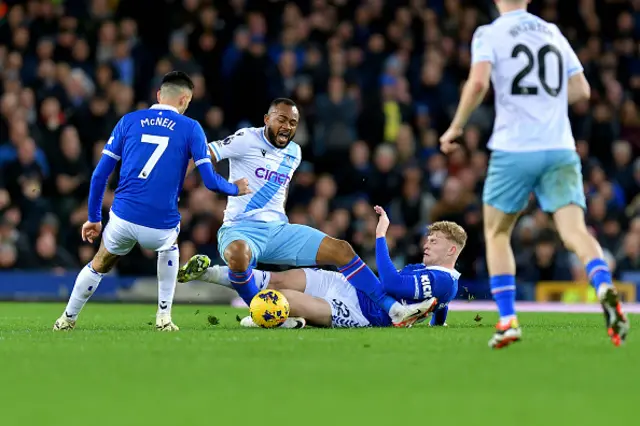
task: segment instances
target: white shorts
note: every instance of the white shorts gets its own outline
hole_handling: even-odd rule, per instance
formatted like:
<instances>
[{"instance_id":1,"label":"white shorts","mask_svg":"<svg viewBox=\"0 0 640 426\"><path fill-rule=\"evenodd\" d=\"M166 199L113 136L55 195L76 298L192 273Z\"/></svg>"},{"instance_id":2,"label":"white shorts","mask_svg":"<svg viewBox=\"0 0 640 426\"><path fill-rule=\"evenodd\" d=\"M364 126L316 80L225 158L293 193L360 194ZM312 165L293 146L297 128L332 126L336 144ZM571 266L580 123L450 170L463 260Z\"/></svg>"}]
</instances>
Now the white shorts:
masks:
<instances>
[{"instance_id":1,"label":"white shorts","mask_svg":"<svg viewBox=\"0 0 640 426\"><path fill-rule=\"evenodd\" d=\"M134 224L118 217L111 211L109 215L109 220L104 230L102 239L105 247L108 252L114 255L123 256L127 254L132 250L136 243L139 243L143 248L159 252L170 250L177 240L180 231L179 226L171 229L156 229Z\"/></svg>"},{"instance_id":2,"label":"white shorts","mask_svg":"<svg viewBox=\"0 0 640 426\"><path fill-rule=\"evenodd\" d=\"M360 307L356 290L340 273L315 269L309 269L305 268L306 280L306 285L305 294L320 298L326 301L331 306L332 314L332 326L336 328L349 328L366 327L370 326L370 322L364 316Z\"/></svg>"}]
</instances>

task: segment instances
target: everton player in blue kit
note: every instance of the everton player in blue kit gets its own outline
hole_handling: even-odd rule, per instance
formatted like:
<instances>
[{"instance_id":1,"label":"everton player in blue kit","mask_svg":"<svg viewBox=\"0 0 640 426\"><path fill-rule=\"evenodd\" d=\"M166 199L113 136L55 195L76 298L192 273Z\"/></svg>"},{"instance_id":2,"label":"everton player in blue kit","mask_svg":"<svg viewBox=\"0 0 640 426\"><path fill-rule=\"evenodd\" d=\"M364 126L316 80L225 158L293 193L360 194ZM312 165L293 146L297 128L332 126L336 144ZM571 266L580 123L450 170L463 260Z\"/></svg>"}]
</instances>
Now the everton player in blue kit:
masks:
<instances>
[{"instance_id":1,"label":"everton player in blue kit","mask_svg":"<svg viewBox=\"0 0 640 426\"><path fill-rule=\"evenodd\" d=\"M391 261L386 241L386 233L389 226L389 220L385 211L377 205L374 210L381 216L376 230L376 261L380 280L386 292L395 297L407 301L424 300L433 297L437 298L438 304L431 321L431 325L444 325L448 311L448 303L456 297L458 289L459 272L455 270L455 264L466 243L467 235L461 226L452 222L445 221L435 222L428 227L428 232L423 249L423 263L419 264L406 266L403 270L398 272Z\"/></svg>"},{"instance_id":2,"label":"everton player in blue kit","mask_svg":"<svg viewBox=\"0 0 640 426\"><path fill-rule=\"evenodd\" d=\"M149 109L125 114L115 127L92 176L88 206L88 220L82 227L83 240L93 242L99 235L102 229L101 209L108 178L115 168L118 161L122 160L119 183L100 247L94 259L79 273L67 306L61 317L55 323L53 330L69 330L74 328L78 314L99 285L103 275L111 270L120 256L126 255L138 243L143 247L158 252L158 271L159 299L156 323L157 330L172 331L179 329L171 320L171 310L179 264L179 252L176 243L179 232L180 216L178 209L178 199L189 162L192 158L207 188L231 196L249 194L247 179L243 179L231 184L214 172L203 129L198 122L183 115L192 98L193 83L187 74L178 71L166 74L157 93L158 103Z\"/></svg>"},{"instance_id":3,"label":"everton player in blue kit","mask_svg":"<svg viewBox=\"0 0 640 426\"><path fill-rule=\"evenodd\" d=\"M424 247L423 263L406 267L401 271L397 271L391 262L385 238L389 223L387 216L382 208L375 207L380 216L376 232L377 236L376 257L380 279L372 283L378 290L406 303L417 302L431 303L435 311L430 323L433 327L446 325L449 302L454 299L457 293L460 273L453 268L460 253L466 244L467 236L463 228L453 222L437 222L429 226L429 231ZM352 286L341 273L305 268L281 272L253 271L259 289L270 288L282 291L289 301L292 315L281 327L286 328L302 328L308 320L312 325L339 328L376 326L383 327L394 325L388 314L376 305L368 295ZM227 277L227 267L214 266L195 274L195 265L192 278L225 286L232 287ZM241 320L241 326L256 327L249 315ZM189 261L198 264L207 263L203 255L197 255Z\"/></svg>"},{"instance_id":4,"label":"everton player in blue kit","mask_svg":"<svg viewBox=\"0 0 640 426\"><path fill-rule=\"evenodd\" d=\"M428 314L431 307L428 303L418 303L411 306L404 306L382 291L377 278L346 241L334 239L311 227L289 223L284 207L290 182L301 161L301 149L293 140L299 120L299 112L294 102L289 99L281 98L273 101L265 115L263 127L241 129L223 140L210 143L210 147L217 161L228 159L231 179L247 175L255 192L251 195L229 199L224 216L224 222L218 233L220 255L228 265L228 279L247 305L258 291L253 269L258 262L294 266L335 265L348 282L371 298L375 304L389 314L396 326L407 326ZM181 269L179 279L190 280L195 270L201 270L209 264L190 262Z\"/></svg>"}]
</instances>

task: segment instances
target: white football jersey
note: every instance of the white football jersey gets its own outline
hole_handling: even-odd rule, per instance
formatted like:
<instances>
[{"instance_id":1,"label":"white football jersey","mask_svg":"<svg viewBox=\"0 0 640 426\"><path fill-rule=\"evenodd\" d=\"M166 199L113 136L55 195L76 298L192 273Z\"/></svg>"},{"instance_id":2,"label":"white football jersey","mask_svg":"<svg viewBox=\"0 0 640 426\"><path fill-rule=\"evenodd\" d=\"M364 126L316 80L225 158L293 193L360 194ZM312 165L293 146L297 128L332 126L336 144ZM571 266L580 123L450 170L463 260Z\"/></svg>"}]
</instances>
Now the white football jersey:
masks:
<instances>
[{"instance_id":1,"label":"white football jersey","mask_svg":"<svg viewBox=\"0 0 640 426\"><path fill-rule=\"evenodd\" d=\"M545 150L576 149L568 116L568 78L583 71L583 67L567 40L557 26L523 10L503 14L491 24L479 27L474 34L472 44L472 64L487 61L493 65L491 78L495 94L496 115L492 137L488 143L491 150L518 152Z\"/></svg>"},{"instance_id":2,"label":"white football jersey","mask_svg":"<svg viewBox=\"0 0 640 426\"><path fill-rule=\"evenodd\" d=\"M273 146L267 139L265 135L265 127L240 129L234 134L222 140L208 143L218 161L228 158L230 172L229 181L234 181L247 177L252 194L236 197L229 197L224 217L224 223L229 224L238 222L255 221L265 222L280 221L288 222L284 205L286 201L287 192L293 175L301 161L301 149L296 143L292 142L285 148L280 149Z\"/></svg>"}]
</instances>

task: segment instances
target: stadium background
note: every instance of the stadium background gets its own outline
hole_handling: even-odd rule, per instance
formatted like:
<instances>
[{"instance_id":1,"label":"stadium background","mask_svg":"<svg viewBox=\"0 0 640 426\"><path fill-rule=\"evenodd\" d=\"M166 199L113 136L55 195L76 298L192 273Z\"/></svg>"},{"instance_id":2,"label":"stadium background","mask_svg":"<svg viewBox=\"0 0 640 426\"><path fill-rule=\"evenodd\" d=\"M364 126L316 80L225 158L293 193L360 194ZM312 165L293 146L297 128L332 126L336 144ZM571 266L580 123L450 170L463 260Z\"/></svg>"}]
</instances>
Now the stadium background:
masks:
<instances>
[{"instance_id":1,"label":"stadium background","mask_svg":"<svg viewBox=\"0 0 640 426\"><path fill-rule=\"evenodd\" d=\"M487 297L480 196L488 158L485 148L493 117L491 94L473 116L463 138L463 148L447 160L438 150L437 141L452 116L470 63L469 45L474 29L496 17L490 0L420 0L398 1L301 0L295 1L120 0L0 1L0 298L66 298L77 270L92 258L96 247L81 242L78 230L87 217L86 204L90 176L112 127L124 113L152 105L161 76L174 68L190 73L197 85L187 114L201 122L210 140L220 139L239 127L259 125L272 97L291 97L300 105L301 119L295 140L303 147L304 160L291 186L287 207L292 222L307 224L349 241L366 262L374 266L374 203L387 207L392 221L390 248L396 266L419 261L424 226L435 220L455 220L467 229L470 239L458 266L465 279L460 298ZM632 298L640 275L640 122L638 107L640 99L640 1L592 0L533 1L531 11L559 24L578 53L593 89L591 101L571 107L572 126L583 163L590 229L604 246L617 279L633 283ZM520 299L534 299L536 283L543 281L567 282L584 280L582 266L560 246L548 217L531 204L514 233ZM180 204L183 219L180 246L182 262L198 252L218 260L216 237L226 201L203 188L196 173L187 178ZM154 252L136 249L119 263L114 277L106 279L97 292L107 299L129 294L141 281L153 289L155 276L156 262ZM105 218L118 180L113 175L104 201ZM224 161L217 169L225 174Z\"/></svg>"}]
</instances>

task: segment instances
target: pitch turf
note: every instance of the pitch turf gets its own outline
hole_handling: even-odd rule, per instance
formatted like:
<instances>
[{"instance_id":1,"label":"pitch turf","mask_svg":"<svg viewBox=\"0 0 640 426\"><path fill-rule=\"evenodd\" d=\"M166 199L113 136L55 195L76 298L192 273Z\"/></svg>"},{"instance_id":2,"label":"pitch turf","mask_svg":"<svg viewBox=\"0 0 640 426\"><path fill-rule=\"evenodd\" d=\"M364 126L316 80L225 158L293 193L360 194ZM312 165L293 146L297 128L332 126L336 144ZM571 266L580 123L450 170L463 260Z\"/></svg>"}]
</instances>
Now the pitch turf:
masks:
<instances>
[{"instance_id":1,"label":"pitch turf","mask_svg":"<svg viewBox=\"0 0 640 426\"><path fill-rule=\"evenodd\" d=\"M604 425L617 421L638 422L637 404L640 399L640 344L633 333L625 347L615 348L608 342L601 315L549 314L521 314L525 341L502 351L490 351L486 344L492 332L494 313L476 322L474 313L451 313L448 329L413 328L409 329L325 330L316 329L284 330L239 329L235 317L244 310L206 306L175 306L174 321L183 329L177 333L157 333L153 329L155 306L88 304L74 332L53 333L50 328L64 306L60 304L26 304L0 303L0 424L9 426L106 425L128 426L259 425L438 425ZM220 320L216 326L208 322L210 314Z\"/></svg>"}]
</instances>

